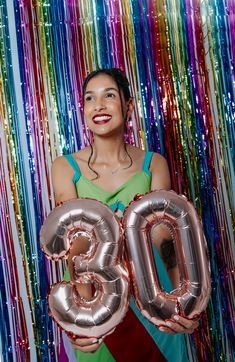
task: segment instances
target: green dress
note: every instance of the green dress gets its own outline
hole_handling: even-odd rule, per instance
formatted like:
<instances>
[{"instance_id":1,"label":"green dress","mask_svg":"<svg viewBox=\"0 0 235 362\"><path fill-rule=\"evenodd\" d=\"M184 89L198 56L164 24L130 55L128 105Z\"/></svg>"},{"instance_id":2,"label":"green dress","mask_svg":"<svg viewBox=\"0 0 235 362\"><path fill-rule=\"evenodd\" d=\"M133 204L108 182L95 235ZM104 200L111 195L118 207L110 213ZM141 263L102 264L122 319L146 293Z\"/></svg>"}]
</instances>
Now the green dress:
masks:
<instances>
[{"instance_id":1,"label":"green dress","mask_svg":"<svg viewBox=\"0 0 235 362\"><path fill-rule=\"evenodd\" d=\"M137 308L133 299L131 298L129 314L120 324L110 336L106 337L98 350L94 353L84 353L78 350L72 351L71 345L64 335L63 339L69 362L77 361L82 362L110 362L114 361L133 362L140 362L144 360L149 362L154 361L187 362L188 358L184 335L182 334L171 335L159 331L155 326L145 319ZM138 172L126 182L111 193L105 191L81 174L79 167L72 155L65 155L66 158L75 171L73 179L77 192L78 198L89 198L96 199L107 205L115 212L119 211L123 212L125 208L134 198L136 194L144 194L151 190L151 173L149 169L152 157L152 152L146 152L142 170ZM160 279L162 285L165 291L170 291L172 288L168 275L155 247L154 253ZM71 280L67 269L64 278L67 281Z\"/></svg>"}]
</instances>

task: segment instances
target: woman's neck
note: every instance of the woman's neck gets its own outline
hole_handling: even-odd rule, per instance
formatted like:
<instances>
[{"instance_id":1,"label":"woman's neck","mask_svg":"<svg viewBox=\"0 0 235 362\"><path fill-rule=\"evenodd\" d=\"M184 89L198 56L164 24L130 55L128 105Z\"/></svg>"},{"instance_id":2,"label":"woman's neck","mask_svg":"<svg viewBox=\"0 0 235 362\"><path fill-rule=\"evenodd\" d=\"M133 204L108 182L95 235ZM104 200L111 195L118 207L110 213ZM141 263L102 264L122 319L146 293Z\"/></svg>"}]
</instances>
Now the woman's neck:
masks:
<instances>
[{"instance_id":1,"label":"woman's neck","mask_svg":"<svg viewBox=\"0 0 235 362\"><path fill-rule=\"evenodd\" d=\"M113 138L106 138L108 139L103 138L95 137L94 141L92 145L93 149L93 153L92 162L101 163L106 162L104 163L115 164L122 161L124 158L126 154L125 144L123 139L117 137Z\"/></svg>"}]
</instances>

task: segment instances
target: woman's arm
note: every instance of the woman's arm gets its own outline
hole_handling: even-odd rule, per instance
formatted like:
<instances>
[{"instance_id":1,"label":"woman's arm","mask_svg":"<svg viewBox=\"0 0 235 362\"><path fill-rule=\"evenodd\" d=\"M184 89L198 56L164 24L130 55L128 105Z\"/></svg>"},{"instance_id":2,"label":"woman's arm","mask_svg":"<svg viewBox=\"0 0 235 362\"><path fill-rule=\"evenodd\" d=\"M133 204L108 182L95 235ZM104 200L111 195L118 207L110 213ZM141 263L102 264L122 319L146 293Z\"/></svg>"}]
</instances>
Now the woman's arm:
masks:
<instances>
[{"instance_id":1,"label":"woman's arm","mask_svg":"<svg viewBox=\"0 0 235 362\"><path fill-rule=\"evenodd\" d=\"M52 165L52 181L54 193L56 204L57 205L62 202L77 198L77 195L75 186L73 182L73 176L74 172L72 168L69 164L65 157L61 156L55 159Z\"/></svg>"},{"instance_id":2,"label":"woman's arm","mask_svg":"<svg viewBox=\"0 0 235 362\"><path fill-rule=\"evenodd\" d=\"M58 205L62 202L78 198L75 186L73 180L74 172L72 168L69 164L65 157L61 156L56 158L52 165L52 181L54 192L56 205ZM73 257L86 252L89 244L87 239L81 237L74 240L73 244L71 247L68 259L68 267L70 272L70 276L74 275L73 274L73 269L74 265L73 261ZM73 347L78 349L84 352L94 352L99 348L101 340L99 341L95 338L80 338L75 340L71 340ZM87 285L82 285L77 283L76 286L79 293L82 297L90 299L91 294L91 288Z\"/></svg>"},{"instance_id":3,"label":"woman's arm","mask_svg":"<svg viewBox=\"0 0 235 362\"><path fill-rule=\"evenodd\" d=\"M166 268L171 281L174 288L178 288L180 279L178 267L176 261L176 257L172 237L169 231L162 225L158 225L153 232L153 239L156 246ZM166 161L161 155L157 154L153 154L153 158L151 163L152 181L151 186L151 190L170 190L171 186L169 169ZM172 334L179 333L193 333L194 329L199 326L198 320L189 320L180 316L176 315L173 319L162 324L162 325L159 329L164 332Z\"/></svg>"},{"instance_id":4,"label":"woman's arm","mask_svg":"<svg viewBox=\"0 0 235 362\"><path fill-rule=\"evenodd\" d=\"M173 240L170 232L164 224L161 224L154 228L152 237L167 271L172 284L174 289L179 286L179 273L176 261L176 257L174 247ZM164 157L158 154L153 154L153 158L151 164L152 179L151 186L151 190L170 190L171 186L170 175L167 163Z\"/></svg>"},{"instance_id":5,"label":"woman's arm","mask_svg":"<svg viewBox=\"0 0 235 362\"><path fill-rule=\"evenodd\" d=\"M75 186L73 182L74 171L67 161L65 157L62 156L55 159L52 166L52 180L54 192L55 197L56 205L58 205L62 202L68 201L73 199L77 199L78 197ZM87 250L89 245L88 244L87 239L80 237L76 239L76 243L74 242L71 248L70 252L70 256L68 260L68 264L70 271L72 264L72 257L81 253L85 253Z\"/></svg>"}]
</instances>

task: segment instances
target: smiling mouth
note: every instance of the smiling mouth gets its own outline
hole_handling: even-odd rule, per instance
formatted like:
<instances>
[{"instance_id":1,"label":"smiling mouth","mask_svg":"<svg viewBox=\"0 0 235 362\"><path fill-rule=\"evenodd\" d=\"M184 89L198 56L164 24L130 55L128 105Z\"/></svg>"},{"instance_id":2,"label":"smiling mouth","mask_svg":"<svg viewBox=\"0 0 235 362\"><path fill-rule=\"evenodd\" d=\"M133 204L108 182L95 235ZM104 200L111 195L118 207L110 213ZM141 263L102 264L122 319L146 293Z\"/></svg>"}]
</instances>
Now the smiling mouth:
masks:
<instances>
[{"instance_id":1,"label":"smiling mouth","mask_svg":"<svg viewBox=\"0 0 235 362\"><path fill-rule=\"evenodd\" d=\"M97 115L93 117L93 122L96 124L104 124L110 121L112 117L112 116L105 114L107 115Z\"/></svg>"}]
</instances>

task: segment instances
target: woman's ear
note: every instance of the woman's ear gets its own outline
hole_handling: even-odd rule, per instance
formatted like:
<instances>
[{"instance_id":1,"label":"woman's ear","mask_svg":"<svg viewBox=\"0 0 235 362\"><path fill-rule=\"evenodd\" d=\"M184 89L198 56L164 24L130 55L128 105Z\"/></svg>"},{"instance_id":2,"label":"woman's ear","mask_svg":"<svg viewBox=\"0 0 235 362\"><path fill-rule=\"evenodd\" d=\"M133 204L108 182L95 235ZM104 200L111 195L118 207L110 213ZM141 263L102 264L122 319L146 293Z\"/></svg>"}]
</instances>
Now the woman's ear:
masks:
<instances>
[{"instance_id":1,"label":"woman's ear","mask_svg":"<svg viewBox=\"0 0 235 362\"><path fill-rule=\"evenodd\" d=\"M127 104L127 111L126 118L129 119L131 118L131 115L134 107L134 103L132 98L131 97Z\"/></svg>"}]
</instances>

